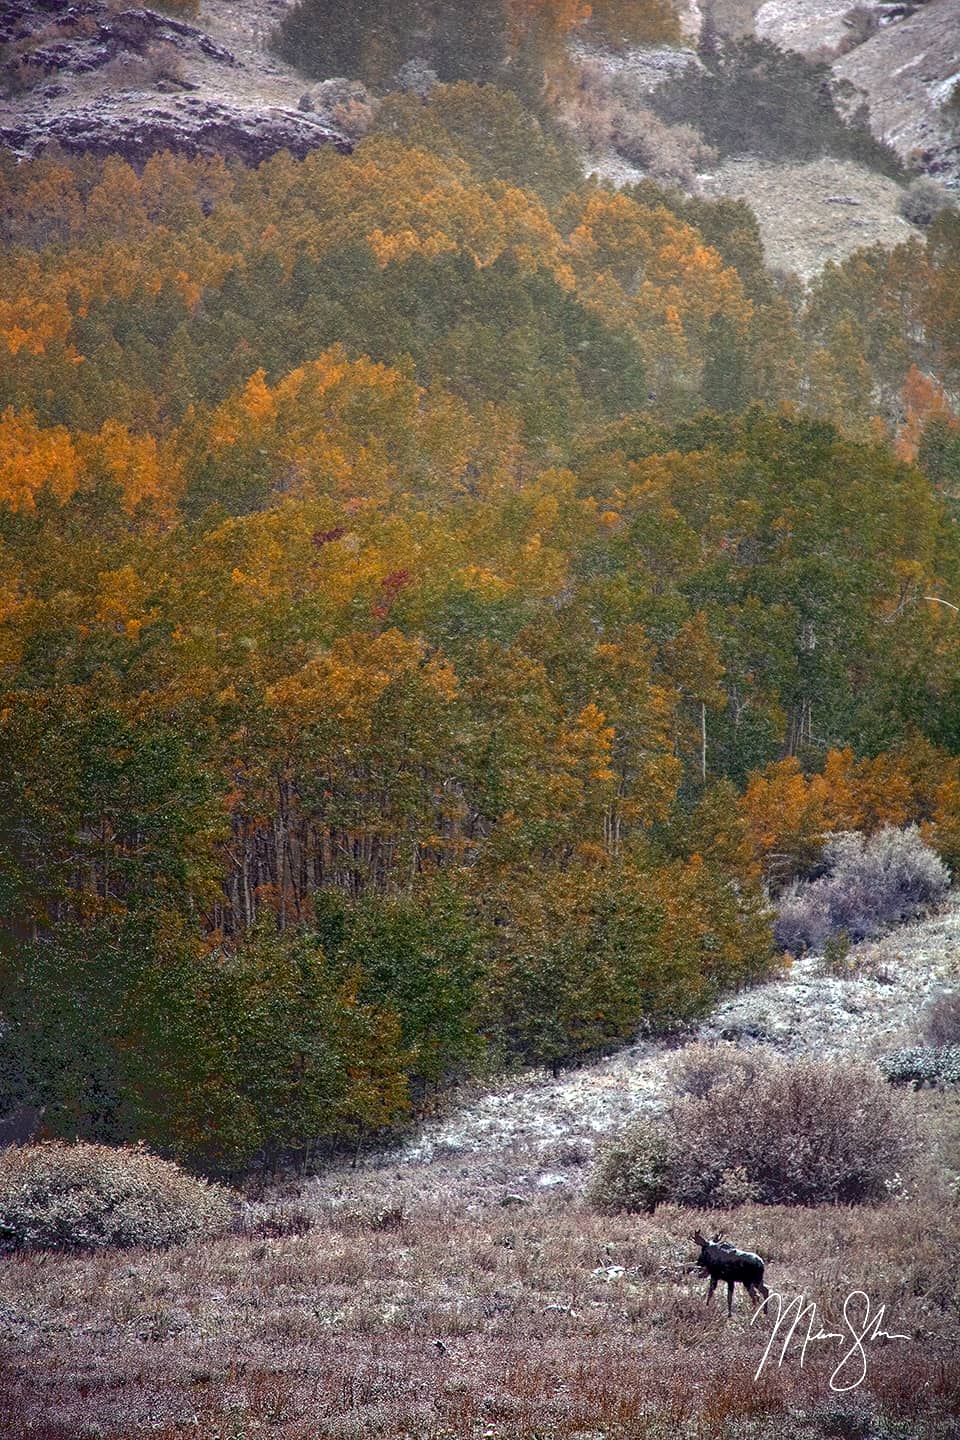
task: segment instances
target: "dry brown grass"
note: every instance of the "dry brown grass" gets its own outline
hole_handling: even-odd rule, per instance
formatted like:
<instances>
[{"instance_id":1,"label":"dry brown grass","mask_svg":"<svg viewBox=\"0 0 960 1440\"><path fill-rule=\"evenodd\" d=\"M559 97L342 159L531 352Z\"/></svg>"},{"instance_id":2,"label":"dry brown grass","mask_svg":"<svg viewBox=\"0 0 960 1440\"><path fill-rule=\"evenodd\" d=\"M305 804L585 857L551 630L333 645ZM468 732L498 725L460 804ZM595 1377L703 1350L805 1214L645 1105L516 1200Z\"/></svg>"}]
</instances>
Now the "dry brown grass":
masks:
<instances>
[{"instance_id":1,"label":"dry brown grass","mask_svg":"<svg viewBox=\"0 0 960 1440\"><path fill-rule=\"evenodd\" d=\"M858 1286L887 1307L888 1327L914 1338L871 1347L867 1382L850 1397L830 1395L834 1348L823 1344L754 1380L770 1321L750 1327L748 1306L739 1298L729 1323L720 1306L704 1307L705 1283L693 1272L695 1212L666 1207L651 1218L596 1216L554 1193L510 1209L474 1191L458 1197L450 1170L432 1174L423 1166L419 1201L407 1190L397 1223L381 1223L398 1191L392 1171L366 1172L268 1202L259 1234L254 1206L239 1235L160 1253L7 1259L0 1275L0 1428L6 1440L117 1440L149 1432L160 1440L254 1440L344 1440L348 1437L515 1440L762 1437L875 1436L946 1440L960 1408L959 1207L946 1204L942 1191L875 1209L741 1208L724 1219L731 1238L764 1254L772 1288L817 1299L824 1328L834 1328L845 1296ZM285 1205L296 1217L290 1234L275 1234ZM870 1429L863 1417L882 1412L887 1429Z\"/></svg>"}]
</instances>

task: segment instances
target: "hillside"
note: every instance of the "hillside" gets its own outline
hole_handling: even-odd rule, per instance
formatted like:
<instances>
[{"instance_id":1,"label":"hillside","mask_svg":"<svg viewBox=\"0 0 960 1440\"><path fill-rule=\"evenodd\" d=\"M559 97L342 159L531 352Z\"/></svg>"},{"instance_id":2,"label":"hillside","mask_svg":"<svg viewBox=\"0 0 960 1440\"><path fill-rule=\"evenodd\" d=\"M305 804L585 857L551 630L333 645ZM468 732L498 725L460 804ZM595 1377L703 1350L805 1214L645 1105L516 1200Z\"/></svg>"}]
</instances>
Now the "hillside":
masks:
<instances>
[{"instance_id":1,"label":"hillside","mask_svg":"<svg viewBox=\"0 0 960 1440\"><path fill-rule=\"evenodd\" d=\"M937 125L954 39L949 8L714 0L165 0L162 12L111 0L0 0L0 1438L36 1440L958 1440L960 1413L960 212L932 176L952 177L952 141ZM781 1296L808 1298L811 1333L769 1363ZM870 1331L836 1354L865 1303Z\"/></svg>"},{"instance_id":2,"label":"hillside","mask_svg":"<svg viewBox=\"0 0 960 1440\"><path fill-rule=\"evenodd\" d=\"M957 1208L927 1189L876 1207L741 1207L721 1217L663 1204L654 1215L598 1216L578 1199L595 1136L660 1090L663 1053L643 1046L555 1081L530 1077L431 1126L418 1145L245 1204L236 1234L197 1245L91 1256L25 1257L6 1263L0 1311L0 1399L10 1440L47 1436L278 1437L282 1440L421 1437L506 1440L522 1437L724 1440L735 1434L754 1440L835 1440L838 1435L904 1440L949 1440L955 1423L957 1318L949 1297L956 1280ZM955 950L960 913L955 902L943 914L857 953L863 978L818 980L809 965L724 1006L706 1026L709 1035L747 1023L756 1037L759 1013L797 1049L810 1044L843 1054L887 1042L911 1019L934 974L957 976ZM803 1292L830 1316L856 1286L885 1305L888 1328L908 1338L866 1345L866 1374L851 1391L829 1386L840 1351L821 1345L759 1373L769 1334L739 1294L730 1321L716 1304L707 1309L691 1233L696 1224L717 1225L764 1256L768 1283L786 1297ZM919 1097L924 1114L943 1115L943 1097Z\"/></svg>"},{"instance_id":3,"label":"hillside","mask_svg":"<svg viewBox=\"0 0 960 1440\"><path fill-rule=\"evenodd\" d=\"M185 19L88 0L55 19L39 0L24 5L7 0L0 17L6 97L0 101L0 142L18 155L33 154L54 142L72 153L118 154L139 164L158 146L188 155L220 154L255 163L285 147L298 157L328 143L347 151L365 123L350 104L367 99L363 86L312 82L268 49L269 36L288 7L285 0L271 0L266 8L255 0L204 0L197 18ZM871 244L895 245L912 233L898 213L899 190L858 165L838 174L830 168L784 164L770 176L747 158L703 171L688 183L698 194L747 196L757 211L771 263L809 278L825 264ZM851 81L871 99L871 124L905 156L926 155L925 167L949 179L955 165L933 102L944 94L950 55L957 53L952 0L937 0L909 21L890 26L834 63L836 76ZM662 79L691 63L691 51L658 49L606 56L577 42L575 55L605 69L608 79L627 81L639 105ZM783 14L768 3L757 18L757 33L805 51L822 47L832 9L826 1L809 9L818 24L805 29L793 7ZM584 156L585 168L625 185L648 173L611 152ZM745 11L720 8L718 25L743 32ZM924 76L920 80L882 86L887 75ZM684 21L688 29L703 20L696 8ZM921 59L928 52L936 57L933 69ZM837 195L852 208L838 209Z\"/></svg>"},{"instance_id":4,"label":"hillside","mask_svg":"<svg viewBox=\"0 0 960 1440\"><path fill-rule=\"evenodd\" d=\"M227 0L207 0L196 23L160 12L85 0L61 13L38 0L4 0L0 7L0 78L6 93L0 104L0 143L19 156L33 154L54 142L70 153L115 154L140 163L158 148L188 155L219 154L253 164L285 148L300 156L325 143L349 150L349 141L326 114L303 111L298 103L306 88L301 77L266 53L268 31L285 7L274 0L233 5Z\"/></svg>"},{"instance_id":5,"label":"hillside","mask_svg":"<svg viewBox=\"0 0 960 1440\"><path fill-rule=\"evenodd\" d=\"M756 34L805 54L833 54L832 69L838 80L853 85L869 106L871 127L906 159L918 162L926 172L938 175L953 185L960 183L960 137L943 108L960 74L960 14L952 0L924 0L915 6L863 5L855 10L843 0L766 1L755 14Z\"/></svg>"},{"instance_id":6,"label":"hillside","mask_svg":"<svg viewBox=\"0 0 960 1440\"><path fill-rule=\"evenodd\" d=\"M418 1195L452 1185L465 1164L470 1168L465 1190L475 1204L495 1204L508 1192L533 1202L546 1192L578 1196L596 1148L639 1110L660 1107L668 1091L667 1068L679 1042L630 1044L608 1058L553 1077L545 1073L521 1076L455 1108L450 1115L427 1124L417 1138L398 1152L370 1158L360 1177L341 1170L321 1179L306 1192L313 1198L354 1196L371 1191L416 1207ZM785 975L752 987L724 1001L693 1031L693 1038L767 1047L785 1055L861 1059L913 1043L924 1004L943 987L959 983L960 904L954 899L941 914L853 948L849 958L854 979L824 974L822 957L814 955L793 961ZM381 1179L376 1170L392 1172Z\"/></svg>"}]
</instances>

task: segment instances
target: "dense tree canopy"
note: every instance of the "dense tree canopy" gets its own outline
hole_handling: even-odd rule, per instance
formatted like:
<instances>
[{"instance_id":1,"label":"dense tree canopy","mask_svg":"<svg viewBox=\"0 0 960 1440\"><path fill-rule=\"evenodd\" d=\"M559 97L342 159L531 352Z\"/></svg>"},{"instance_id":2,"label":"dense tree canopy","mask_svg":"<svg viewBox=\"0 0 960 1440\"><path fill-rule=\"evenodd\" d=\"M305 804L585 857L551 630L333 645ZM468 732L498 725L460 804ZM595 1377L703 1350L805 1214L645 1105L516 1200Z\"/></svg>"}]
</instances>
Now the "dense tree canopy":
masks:
<instances>
[{"instance_id":1,"label":"dense tree canopy","mask_svg":"<svg viewBox=\"0 0 960 1440\"><path fill-rule=\"evenodd\" d=\"M760 880L774 852L801 870L825 829L919 819L949 858L960 853L960 653L953 601L960 593L955 525L955 222L942 216L926 242L828 267L803 304L771 282L746 208L678 199L645 184L629 195L577 182L561 142L503 91L457 83L422 103L394 99L353 156L278 157L254 172L156 155L138 173L120 161L42 159L5 170L0 291L0 1099L41 1098L51 1130L117 1139L140 1135L210 1170L343 1142L402 1121L438 1084L493 1061L561 1062L698 1013L723 989L763 973L772 951Z\"/></svg>"}]
</instances>

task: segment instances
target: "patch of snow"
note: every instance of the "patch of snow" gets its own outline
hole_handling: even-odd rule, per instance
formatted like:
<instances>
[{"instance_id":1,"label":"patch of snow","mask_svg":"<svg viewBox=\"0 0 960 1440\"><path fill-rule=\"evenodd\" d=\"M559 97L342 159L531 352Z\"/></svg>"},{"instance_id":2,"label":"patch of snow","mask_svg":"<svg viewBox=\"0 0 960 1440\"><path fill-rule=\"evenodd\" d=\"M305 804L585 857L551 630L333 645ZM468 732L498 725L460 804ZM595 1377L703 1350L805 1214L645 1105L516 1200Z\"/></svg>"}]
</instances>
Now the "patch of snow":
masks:
<instances>
[{"instance_id":1,"label":"patch of snow","mask_svg":"<svg viewBox=\"0 0 960 1440\"><path fill-rule=\"evenodd\" d=\"M837 45L849 33L842 20L854 6L854 0L767 0L756 13L754 25L757 38L769 40L783 48L808 53L825 45Z\"/></svg>"},{"instance_id":2,"label":"patch of snow","mask_svg":"<svg viewBox=\"0 0 960 1440\"><path fill-rule=\"evenodd\" d=\"M583 157L582 161L584 173L588 177L594 176L601 180L606 180L618 188L635 184L645 178L647 172L612 152L604 155L588 155Z\"/></svg>"}]
</instances>

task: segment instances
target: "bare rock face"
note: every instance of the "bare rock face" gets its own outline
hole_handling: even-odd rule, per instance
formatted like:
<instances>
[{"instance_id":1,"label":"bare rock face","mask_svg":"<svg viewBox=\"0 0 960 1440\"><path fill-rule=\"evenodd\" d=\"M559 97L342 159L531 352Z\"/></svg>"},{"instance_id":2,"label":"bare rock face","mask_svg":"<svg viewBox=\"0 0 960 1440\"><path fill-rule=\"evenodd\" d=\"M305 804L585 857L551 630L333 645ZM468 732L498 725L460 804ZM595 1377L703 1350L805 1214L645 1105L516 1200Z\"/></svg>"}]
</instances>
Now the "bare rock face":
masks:
<instances>
[{"instance_id":1,"label":"bare rock face","mask_svg":"<svg viewBox=\"0 0 960 1440\"><path fill-rule=\"evenodd\" d=\"M98 154L115 153L137 165L161 148L189 156L218 154L254 165L285 149L298 158L327 143L347 153L353 144L333 120L330 108L302 111L293 92L302 90L302 79L290 71L288 78L256 45L239 54L203 29L146 8L111 9L103 0L78 0L65 7L60 0L0 0L0 144L20 157L36 154L54 143L68 151Z\"/></svg>"},{"instance_id":2,"label":"bare rock face","mask_svg":"<svg viewBox=\"0 0 960 1440\"><path fill-rule=\"evenodd\" d=\"M0 144L22 155L37 153L54 141L64 150L99 155L115 153L136 166L157 150L168 150L191 157L219 154L254 166L283 149L300 158L323 144L333 144L340 152L349 153L352 142L311 116L276 109L250 110L189 96L157 105L146 104L134 110L121 99L105 97L74 109L61 109L49 115L0 125Z\"/></svg>"}]
</instances>

